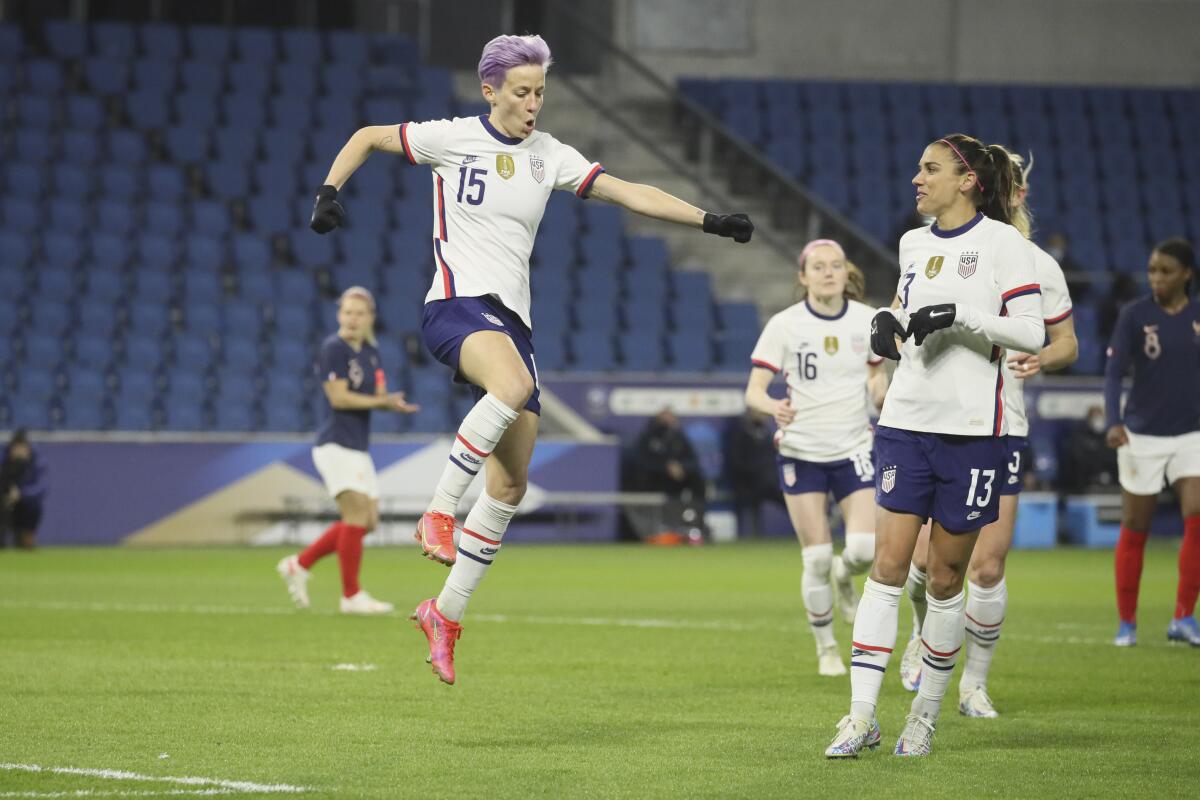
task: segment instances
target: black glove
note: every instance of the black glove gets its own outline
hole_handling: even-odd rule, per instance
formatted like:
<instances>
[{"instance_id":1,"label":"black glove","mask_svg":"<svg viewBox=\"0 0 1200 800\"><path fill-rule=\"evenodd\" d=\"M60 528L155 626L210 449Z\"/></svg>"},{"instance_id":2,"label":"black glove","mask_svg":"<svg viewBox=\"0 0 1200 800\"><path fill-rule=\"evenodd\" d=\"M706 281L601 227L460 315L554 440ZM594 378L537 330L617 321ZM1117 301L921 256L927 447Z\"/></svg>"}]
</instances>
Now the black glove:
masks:
<instances>
[{"instance_id":1,"label":"black glove","mask_svg":"<svg viewBox=\"0 0 1200 800\"><path fill-rule=\"evenodd\" d=\"M336 199L338 191L333 185L324 185L318 190L310 223L310 227L319 234L324 234L338 227L344 222L346 214L343 205Z\"/></svg>"},{"instance_id":2,"label":"black glove","mask_svg":"<svg viewBox=\"0 0 1200 800\"><path fill-rule=\"evenodd\" d=\"M925 338L933 332L947 328L953 323L956 315L955 303L949 303L923 307L911 315L907 333L915 337L915 344L920 347Z\"/></svg>"},{"instance_id":3,"label":"black glove","mask_svg":"<svg viewBox=\"0 0 1200 800\"><path fill-rule=\"evenodd\" d=\"M705 214L703 221L703 232L734 239L736 243L746 243L750 241L754 230L754 226L748 215L742 213L727 215L720 215L709 212Z\"/></svg>"},{"instance_id":4,"label":"black glove","mask_svg":"<svg viewBox=\"0 0 1200 800\"><path fill-rule=\"evenodd\" d=\"M901 357L894 339L898 337L903 341L907 339L908 334L893 313L888 310L881 310L874 317L871 324L871 349L876 355L893 360L899 361Z\"/></svg>"}]
</instances>

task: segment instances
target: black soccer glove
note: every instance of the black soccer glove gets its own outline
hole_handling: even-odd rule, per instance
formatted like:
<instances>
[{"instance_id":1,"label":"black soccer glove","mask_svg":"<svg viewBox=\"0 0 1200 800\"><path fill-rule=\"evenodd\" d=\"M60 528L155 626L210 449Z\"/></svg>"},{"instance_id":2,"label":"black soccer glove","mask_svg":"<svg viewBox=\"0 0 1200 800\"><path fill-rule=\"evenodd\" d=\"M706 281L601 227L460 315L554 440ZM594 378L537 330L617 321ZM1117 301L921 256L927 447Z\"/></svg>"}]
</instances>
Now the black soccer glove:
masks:
<instances>
[{"instance_id":1,"label":"black soccer glove","mask_svg":"<svg viewBox=\"0 0 1200 800\"><path fill-rule=\"evenodd\" d=\"M898 337L903 341L907 339L907 333L899 321L891 311L885 309L879 311L872 320L870 341L872 350L876 355L893 360L899 361L901 357L894 340Z\"/></svg>"},{"instance_id":2,"label":"black soccer glove","mask_svg":"<svg viewBox=\"0 0 1200 800\"><path fill-rule=\"evenodd\" d=\"M923 307L911 315L907 333L915 337L915 344L920 347L926 337L936 331L950 327L955 320L956 312L955 304L949 303Z\"/></svg>"},{"instance_id":3,"label":"black soccer glove","mask_svg":"<svg viewBox=\"0 0 1200 800\"><path fill-rule=\"evenodd\" d=\"M311 218L310 227L319 234L325 234L340 226L344 222L346 214L343 206L337 199L338 190L334 186L326 184L320 187L317 193Z\"/></svg>"},{"instance_id":4,"label":"black soccer glove","mask_svg":"<svg viewBox=\"0 0 1200 800\"><path fill-rule=\"evenodd\" d=\"M727 215L720 215L709 212L705 214L703 221L703 232L731 238L738 243L746 243L750 241L754 230L754 225L747 214L742 213Z\"/></svg>"}]
</instances>

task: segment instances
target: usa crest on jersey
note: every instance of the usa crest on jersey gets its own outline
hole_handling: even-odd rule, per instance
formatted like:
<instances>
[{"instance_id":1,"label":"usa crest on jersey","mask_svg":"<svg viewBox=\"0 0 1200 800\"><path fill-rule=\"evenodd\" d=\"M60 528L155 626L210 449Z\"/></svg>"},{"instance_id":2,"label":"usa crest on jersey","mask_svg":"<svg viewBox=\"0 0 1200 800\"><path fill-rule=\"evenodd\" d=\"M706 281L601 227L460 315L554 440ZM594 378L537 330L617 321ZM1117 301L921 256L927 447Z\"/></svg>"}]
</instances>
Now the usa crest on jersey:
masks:
<instances>
[{"instance_id":1,"label":"usa crest on jersey","mask_svg":"<svg viewBox=\"0 0 1200 800\"><path fill-rule=\"evenodd\" d=\"M544 170L545 162L540 156L530 154L530 163L532 178L538 183L542 183L544 178Z\"/></svg>"},{"instance_id":2,"label":"usa crest on jersey","mask_svg":"<svg viewBox=\"0 0 1200 800\"><path fill-rule=\"evenodd\" d=\"M796 472L795 465L791 463L785 463L783 466L783 476L785 484L789 487L794 486L796 482Z\"/></svg>"},{"instance_id":3,"label":"usa crest on jersey","mask_svg":"<svg viewBox=\"0 0 1200 800\"><path fill-rule=\"evenodd\" d=\"M968 252L960 255L958 267L958 275L963 278L968 278L975 273L978 265L979 252Z\"/></svg>"},{"instance_id":4,"label":"usa crest on jersey","mask_svg":"<svg viewBox=\"0 0 1200 800\"><path fill-rule=\"evenodd\" d=\"M882 474L881 488L884 493L889 493L894 489L897 471L897 467L884 468Z\"/></svg>"}]
</instances>

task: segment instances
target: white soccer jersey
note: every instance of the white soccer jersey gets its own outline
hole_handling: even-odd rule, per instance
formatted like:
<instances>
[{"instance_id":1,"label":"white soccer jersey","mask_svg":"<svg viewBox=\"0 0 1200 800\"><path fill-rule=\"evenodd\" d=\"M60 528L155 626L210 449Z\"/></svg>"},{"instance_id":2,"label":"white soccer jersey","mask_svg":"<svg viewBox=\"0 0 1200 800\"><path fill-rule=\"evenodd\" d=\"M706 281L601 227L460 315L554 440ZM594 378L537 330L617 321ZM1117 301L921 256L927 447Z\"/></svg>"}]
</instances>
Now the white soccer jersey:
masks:
<instances>
[{"instance_id":1,"label":"white soccer jersey","mask_svg":"<svg viewBox=\"0 0 1200 800\"><path fill-rule=\"evenodd\" d=\"M775 314L767 323L751 355L753 365L784 374L792 407L797 411L794 421L783 430L779 451L786 456L811 462L828 462L841 460L870 447L871 439L868 416L866 383L869 365L881 363L871 352L869 345L870 324L875 310L861 303L848 300L841 314L831 317L819 314L804 301Z\"/></svg>"},{"instance_id":2,"label":"white soccer jersey","mask_svg":"<svg viewBox=\"0 0 1200 800\"><path fill-rule=\"evenodd\" d=\"M1034 251L1037 279L1041 287L1041 311L1045 325L1049 326L1066 320L1072 314L1072 304L1064 273L1056 260L1037 245L1030 242L1030 246ZM1018 436L1027 436L1029 428L1023 393L1024 381L1015 377L1008 365L1006 355L1004 369L1004 385L1003 396L1006 416L1008 420L1008 434Z\"/></svg>"},{"instance_id":3,"label":"white soccer jersey","mask_svg":"<svg viewBox=\"0 0 1200 800\"><path fill-rule=\"evenodd\" d=\"M1032 248L1015 228L978 214L972 221L951 231L942 231L933 225L909 231L900 240L899 253L902 272L897 291L903 311L899 316L907 323L907 314L927 306L950 303L974 309L981 315L1019 318L1042 327L1041 304ZM953 326L933 333L918 348L912 336L900 346L901 357L885 400L878 424L903 430L973 436L996 436L1008 433L1002 398L1004 350L980 333L972 331L957 317Z\"/></svg>"},{"instance_id":4,"label":"white soccer jersey","mask_svg":"<svg viewBox=\"0 0 1200 800\"><path fill-rule=\"evenodd\" d=\"M455 297L494 295L530 327L529 257L551 190L569 190L584 198L604 169L545 132L535 131L524 140L503 135L482 116L402 124L399 131L405 154L413 164L431 164L433 174L435 276L425 302Z\"/></svg>"}]
</instances>

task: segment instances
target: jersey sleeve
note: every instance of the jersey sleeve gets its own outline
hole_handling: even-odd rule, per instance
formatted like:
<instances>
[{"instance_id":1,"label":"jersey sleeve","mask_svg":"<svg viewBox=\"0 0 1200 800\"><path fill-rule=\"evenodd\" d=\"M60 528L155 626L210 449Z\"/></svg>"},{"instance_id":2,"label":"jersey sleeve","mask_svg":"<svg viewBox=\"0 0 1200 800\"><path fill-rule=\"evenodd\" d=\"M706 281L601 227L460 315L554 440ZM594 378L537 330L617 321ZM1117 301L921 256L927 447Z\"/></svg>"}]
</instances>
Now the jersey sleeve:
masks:
<instances>
[{"instance_id":1,"label":"jersey sleeve","mask_svg":"<svg viewBox=\"0 0 1200 800\"><path fill-rule=\"evenodd\" d=\"M412 165L441 163L446 146L451 134L452 122L448 120L436 120L422 123L406 122L399 126L401 142L406 156Z\"/></svg>"},{"instance_id":2,"label":"jersey sleeve","mask_svg":"<svg viewBox=\"0 0 1200 800\"><path fill-rule=\"evenodd\" d=\"M1044 251L1037 251L1037 275L1042 291L1042 312L1045 325L1054 325L1062 322L1072 315L1072 302L1064 273L1056 260Z\"/></svg>"},{"instance_id":3,"label":"jersey sleeve","mask_svg":"<svg viewBox=\"0 0 1200 800\"><path fill-rule=\"evenodd\" d=\"M316 367L317 376L320 381L325 382L341 379L348 380L349 372L349 360L344 349L339 347L336 341L329 341L322 345Z\"/></svg>"},{"instance_id":4,"label":"jersey sleeve","mask_svg":"<svg viewBox=\"0 0 1200 800\"><path fill-rule=\"evenodd\" d=\"M786 344L783 325L777 315L769 320L759 338L751 355L751 362L753 366L767 369L775 373L781 372L786 355Z\"/></svg>"},{"instance_id":5,"label":"jersey sleeve","mask_svg":"<svg viewBox=\"0 0 1200 800\"><path fill-rule=\"evenodd\" d=\"M606 170L597 162L589 162L574 147L556 141L558 162L555 189L574 192L579 198L586 198L596 179Z\"/></svg>"},{"instance_id":6,"label":"jersey sleeve","mask_svg":"<svg viewBox=\"0 0 1200 800\"><path fill-rule=\"evenodd\" d=\"M1128 368L1132 351L1135 327L1131 305L1126 305L1120 310L1108 348L1104 376L1104 393L1107 428L1122 423L1120 403L1123 379Z\"/></svg>"}]
</instances>

